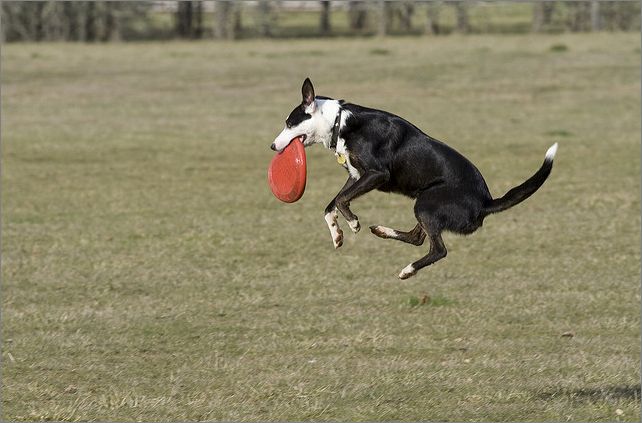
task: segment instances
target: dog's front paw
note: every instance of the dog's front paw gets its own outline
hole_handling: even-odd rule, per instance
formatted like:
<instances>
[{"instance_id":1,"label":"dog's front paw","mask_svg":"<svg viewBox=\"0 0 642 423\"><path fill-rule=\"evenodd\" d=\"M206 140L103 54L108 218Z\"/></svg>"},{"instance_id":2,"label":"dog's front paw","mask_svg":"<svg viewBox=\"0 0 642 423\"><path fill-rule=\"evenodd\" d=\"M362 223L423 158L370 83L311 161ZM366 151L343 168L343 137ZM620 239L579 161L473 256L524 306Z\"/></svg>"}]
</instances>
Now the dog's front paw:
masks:
<instances>
[{"instance_id":1,"label":"dog's front paw","mask_svg":"<svg viewBox=\"0 0 642 423\"><path fill-rule=\"evenodd\" d=\"M347 221L348 224L351 230L355 233L359 232L360 228L360 224L358 219L356 219L352 221Z\"/></svg>"},{"instance_id":2,"label":"dog's front paw","mask_svg":"<svg viewBox=\"0 0 642 423\"><path fill-rule=\"evenodd\" d=\"M337 225L337 229L336 234L333 234L333 240L334 248L337 249L343 245L343 232Z\"/></svg>"},{"instance_id":3,"label":"dog's front paw","mask_svg":"<svg viewBox=\"0 0 642 423\"><path fill-rule=\"evenodd\" d=\"M325 219L327 224L333 240L334 248L337 249L343 245L343 231L339 228L338 221L338 215L335 209L334 211L330 212L325 215Z\"/></svg>"},{"instance_id":4,"label":"dog's front paw","mask_svg":"<svg viewBox=\"0 0 642 423\"><path fill-rule=\"evenodd\" d=\"M411 263L410 265L406 266L400 273L398 277L402 280L407 279L413 276L417 273L417 271L413 266Z\"/></svg>"}]
</instances>

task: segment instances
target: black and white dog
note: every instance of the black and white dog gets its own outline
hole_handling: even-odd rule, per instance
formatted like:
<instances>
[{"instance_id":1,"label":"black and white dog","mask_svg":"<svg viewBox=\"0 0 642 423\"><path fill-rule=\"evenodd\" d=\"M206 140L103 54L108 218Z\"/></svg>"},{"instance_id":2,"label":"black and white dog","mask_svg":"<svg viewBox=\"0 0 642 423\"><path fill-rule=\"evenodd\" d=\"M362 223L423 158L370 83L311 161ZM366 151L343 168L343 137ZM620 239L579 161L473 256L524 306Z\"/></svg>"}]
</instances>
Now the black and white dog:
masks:
<instances>
[{"instance_id":1,"label":"black and white dog","mask_svg":"<svg viewBox=\"0 0 642 423\"><path fill-rule=\"evenodd\" d=\"M512 207L529 197L542 185L551 172L557 144L549 147L541 168L525 182L509 191L501 198L493 199L482 175L472 163L452 148L424 133L406 120L387 112L315 95L311 81L307 77L302 86L303 101L287 117L283 131L278 135L271 147L274 151L282 151L295 137L302 136L306 147L319 142L334 151L338 161L349 171L348 181L325 209L325 218L336 249L343 244L343 234L338 224L338 211L342 214L353 232L358 232L360 228L358 217L348 208L351 201L372 190L397 193L416 199L414 210L418 223L411 231L403 232L381 226L370 226L371 232L379 237L398 240L420 246L428 236L430 249L427 255L404 268L399 275L402 280L413 276L421 269L445 257L447 253L441 234L444 230L462 234L470 234L480 227L485 217Z\"/></svg>"}]
</instances>

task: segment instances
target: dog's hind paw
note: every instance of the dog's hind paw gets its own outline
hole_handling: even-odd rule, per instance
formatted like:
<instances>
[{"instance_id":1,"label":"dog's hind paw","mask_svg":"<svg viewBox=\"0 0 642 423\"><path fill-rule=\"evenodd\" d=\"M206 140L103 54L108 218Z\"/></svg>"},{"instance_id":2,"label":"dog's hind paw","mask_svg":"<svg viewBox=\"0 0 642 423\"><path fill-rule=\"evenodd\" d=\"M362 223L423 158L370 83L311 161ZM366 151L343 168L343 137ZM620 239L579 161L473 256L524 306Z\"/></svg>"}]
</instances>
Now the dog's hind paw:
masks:
<instances>
[{"instance_id":1,"label":"dog's hind paw","mask_svg":"<svg viewBox=\"0 0 642 423\"><path fill-rule=\"evenodd\" d=\"M417 273L417 271L413 266L411 263L410 265L406 266L400 273L398 277L402 280L407 279L413 276Z\"/></svg>"},{"instance_id":2,"label":"dog's hind paw","mask_svg":"<svg viewBox=\"0 0 642 423\"><path fill-rule=\"evenodd\" d=\"M353 233L358 233L361 227L358 219L356 219L352 221L347 221L348 224Z\"/></svg>"},{"instance_id":3,"label":"dog's hind paw","mask_svg":"<svg viewBox=\"0 0 642 423\"><path fill-rule=\"evenodd\" d=\"M377 236L381 238L387 239L388 238L394 237L396 236L396 232L392 229L383 226L379 226L378 225L374 226L369 227L372 233Z\"/></svg>"},{"instance_id":4,"label":"dog's hind paw","mask_svg":"<svg viewBox=\"0 0 642 423\"><path fill-rule=\"evenodd\" d=\"M371 225L373 226L369 226L370 231L375 235L379 237L382 237L383 233L379 230L380 227L376 225Z\"/></svg>"}]
</instances>

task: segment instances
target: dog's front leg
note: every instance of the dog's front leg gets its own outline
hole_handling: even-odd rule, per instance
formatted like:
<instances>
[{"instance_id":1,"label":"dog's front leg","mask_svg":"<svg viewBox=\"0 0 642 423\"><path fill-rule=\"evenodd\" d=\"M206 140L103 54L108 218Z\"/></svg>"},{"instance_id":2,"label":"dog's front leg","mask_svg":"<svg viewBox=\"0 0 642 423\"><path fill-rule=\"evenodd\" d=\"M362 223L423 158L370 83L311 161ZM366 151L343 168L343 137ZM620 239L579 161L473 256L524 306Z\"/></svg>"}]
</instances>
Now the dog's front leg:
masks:
<instances>
[{"instance_id":1,"label":"dog's front leg","mask_svg":"<svg viewBox=\"0 0 642 423\"><path fill-rule=\"evenodd\" d=\"M336 201L337 197L345 190L354 184L356 180L349 176L348 179L337 195L328 205L325 210L325 219L331 234L331 235L335 249L341 247L343 242L343 232L340 228L338 224L338 214L337 210Z\"/></svg>"},{"instance_id":2,"label":"dog's front leg","mask_svg":"<svg viewBox=\"0 0 642 423\"><path fill-rule=\"evenodd\" d=\"M343 234L337 223L337 209L344 216L353 232L358 232L360 228L358 217L349 209L350 201L358 197L379 187L389 179L389 175L387 173L375 171L368 171L358 180L353 182L349 179L334 199L326 209L326 221L333 237L335 248L339 248L342 244L343 238Z\"/></svg>"}]
</instances>

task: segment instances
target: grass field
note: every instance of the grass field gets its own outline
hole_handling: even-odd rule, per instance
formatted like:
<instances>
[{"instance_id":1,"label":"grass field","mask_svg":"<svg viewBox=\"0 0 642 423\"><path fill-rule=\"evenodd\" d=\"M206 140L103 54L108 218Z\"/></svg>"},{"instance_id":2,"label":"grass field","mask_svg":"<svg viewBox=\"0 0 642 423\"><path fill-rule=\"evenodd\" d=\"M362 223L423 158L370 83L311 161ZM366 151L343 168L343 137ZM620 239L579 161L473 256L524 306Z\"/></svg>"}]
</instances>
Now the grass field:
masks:
<instances>
[{"instance_id":1,"label":"grass field","mask_svg":"<svg viewBox=\"0 0 642 423\"><path fill-rule=\"evenodd\" d=\"M243 420L638 421L640 412L640 34L621 34L503 36L218 43L205 42L92 45L50 44L5 45L2 50L2 420ZM426 253L426 249L378 239L367 231L346 235L343 248L334 251L322 211L347 177L332 155L318 146L308 149L308 188L300 202L289 205L278 202L267 188L266 171L273 152L268 148L299 96L303 77L311 76L318 93L396 112L461 151L479 167L495 197L524 180L539 167L546 149L555 141L560 145L553 173L542 189L522 205L486 220L483 228L470 237L446 235L449 257L403 283L395 277L402 268ZM414 226L411 200L373 192L351 204L364 226L379 224L402 229Z\"/></svg>"}]
</instances>

